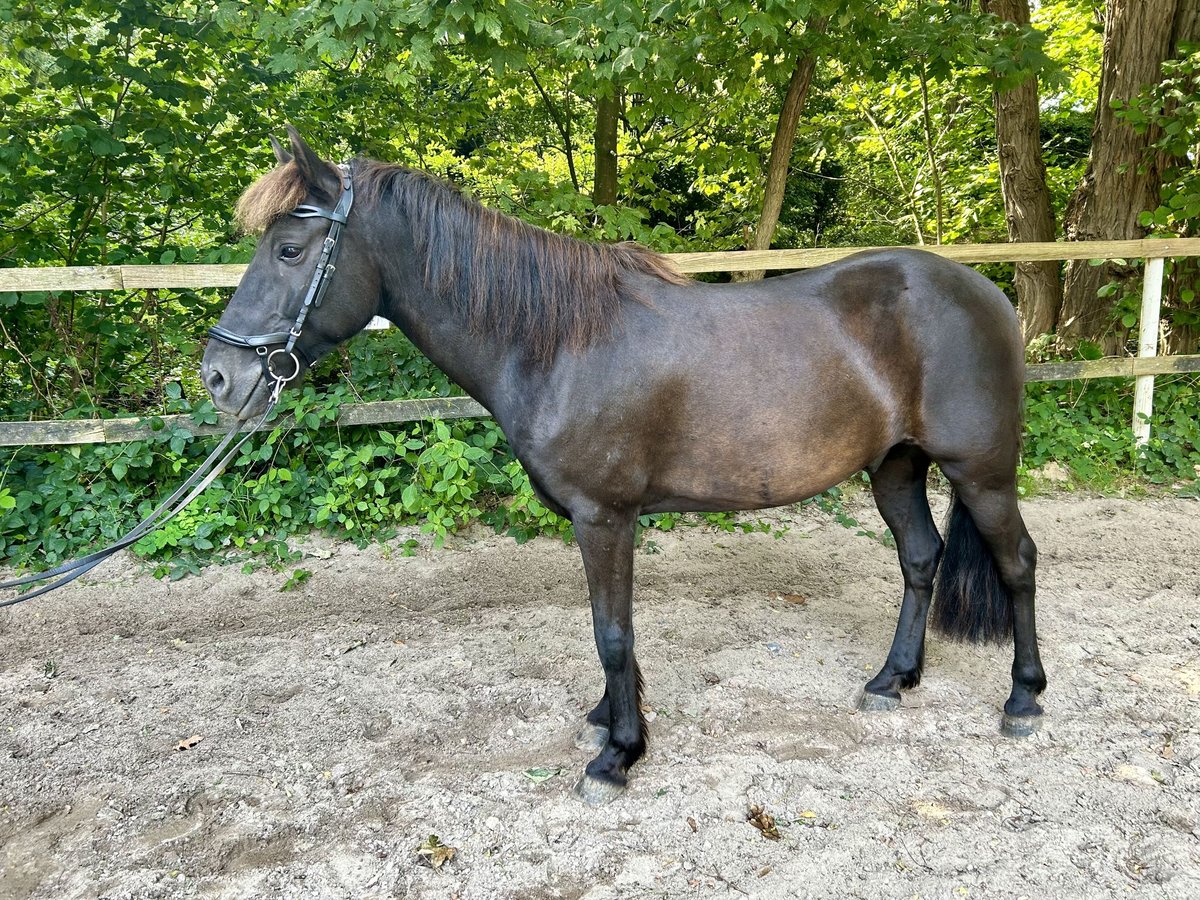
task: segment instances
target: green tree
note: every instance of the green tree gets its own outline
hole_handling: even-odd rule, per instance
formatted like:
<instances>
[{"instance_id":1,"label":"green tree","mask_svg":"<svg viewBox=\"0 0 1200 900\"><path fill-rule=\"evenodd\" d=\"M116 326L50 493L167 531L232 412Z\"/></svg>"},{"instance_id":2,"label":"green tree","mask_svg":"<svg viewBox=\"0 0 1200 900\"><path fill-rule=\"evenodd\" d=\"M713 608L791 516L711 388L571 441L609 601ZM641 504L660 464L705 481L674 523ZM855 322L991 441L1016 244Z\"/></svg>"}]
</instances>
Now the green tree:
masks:
<instances>
[{"instance_id":1,"label":"green tree","mask_svg":"<svg viewBox=\"0 0 1200 900\"><path fill-rule=\"evenodd\" d=\"M0 1L5 42L0 125L0 261L7 265L92 265L217 261L230 259L229 209L251 175L244 163L261 144L261 113L275 104L288 85L260 67L249 44L224 31L194 3L151 4L137 0L61 0L40 6ZM8 379L26 382L33 391L4 397L5 412L17 415L43 404L51 411L142 405L160 399L159 386L196 347L196 338L214 312L212 294L149 292L0 295L5 335L0 360Z\"/></svg>"}]
</instances>

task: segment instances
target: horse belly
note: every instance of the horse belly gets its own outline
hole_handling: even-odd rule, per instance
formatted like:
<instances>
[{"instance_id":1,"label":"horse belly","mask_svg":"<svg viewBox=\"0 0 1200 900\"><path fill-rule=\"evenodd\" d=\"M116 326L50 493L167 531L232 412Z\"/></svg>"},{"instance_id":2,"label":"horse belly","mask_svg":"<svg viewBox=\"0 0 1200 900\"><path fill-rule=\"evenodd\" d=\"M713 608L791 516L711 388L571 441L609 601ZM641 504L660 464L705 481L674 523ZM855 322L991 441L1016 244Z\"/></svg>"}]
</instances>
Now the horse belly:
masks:
<instances>
[{"instance_id":1,"label":"horse belly","mask_svg":"<svg viewBox=\"0 0 1200 900\"><path fill-rule=\"evenodd\" d=\"M646 511L705 511L764 508L789 504L814 496L870 465L896 441L887 414L874 403L864 402L858 408L809 410L807 416L800 410L783 408L775 416L744 417L731 429L727 420L722 427L699 428L663 443L672 451L659 459L647 492Z\"/></svg>"}]
</instances>

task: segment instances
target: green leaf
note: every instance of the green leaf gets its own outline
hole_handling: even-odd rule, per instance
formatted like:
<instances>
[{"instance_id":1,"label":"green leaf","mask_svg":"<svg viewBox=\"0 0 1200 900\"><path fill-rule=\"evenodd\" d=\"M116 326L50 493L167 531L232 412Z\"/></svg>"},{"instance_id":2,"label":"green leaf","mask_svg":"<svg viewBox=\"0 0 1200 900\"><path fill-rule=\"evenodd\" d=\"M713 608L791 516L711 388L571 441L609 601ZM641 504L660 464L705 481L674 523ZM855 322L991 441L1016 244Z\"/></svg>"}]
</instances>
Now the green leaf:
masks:
<instances>
[{"instance_id":1,"label":"green leaf","mask_svg":"<svg viewBox=\"0 0 1200 900\"><path fill-rule=\"evenodd\" d=\"M417 505L419 497L419 489L416 484L408 484L402 492L401 501L406 511L414 513L417 509Z\"/></svg>"},{"instance_id":2,"label":"green leaf","mask_svg":"<svg viewBox=\"0 0 1200 900\"><path fill-rule=\"evenodd\" d=\"M552 778L560 774L562 770L560 767L536 767L525 770L523 774L535 784L539 784Z\"/></svg>"}]
</instances>

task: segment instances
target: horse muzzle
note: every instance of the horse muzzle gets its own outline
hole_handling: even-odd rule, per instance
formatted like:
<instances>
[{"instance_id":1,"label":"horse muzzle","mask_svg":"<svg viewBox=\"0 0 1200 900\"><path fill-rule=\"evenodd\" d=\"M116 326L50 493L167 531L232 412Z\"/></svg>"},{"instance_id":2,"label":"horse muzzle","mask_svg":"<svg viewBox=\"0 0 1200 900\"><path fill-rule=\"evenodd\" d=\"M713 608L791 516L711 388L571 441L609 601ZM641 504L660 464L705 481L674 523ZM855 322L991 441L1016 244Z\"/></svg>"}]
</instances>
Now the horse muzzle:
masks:
<instances>
[{"instance_id":1,"label":"horse muzzle","mask_svg":"<svg viewBox=\"0 0 1200 900\"><path fill-rule=\"evenodd\" d=\"M241 420L249 419L262 414L273 396L286 387L298 384L309 367L308 361L298 348L289 351L281 347L243 347L215 340L207 346L200 368L201 379L216 408Z\"/></svg>"}]
</instances>

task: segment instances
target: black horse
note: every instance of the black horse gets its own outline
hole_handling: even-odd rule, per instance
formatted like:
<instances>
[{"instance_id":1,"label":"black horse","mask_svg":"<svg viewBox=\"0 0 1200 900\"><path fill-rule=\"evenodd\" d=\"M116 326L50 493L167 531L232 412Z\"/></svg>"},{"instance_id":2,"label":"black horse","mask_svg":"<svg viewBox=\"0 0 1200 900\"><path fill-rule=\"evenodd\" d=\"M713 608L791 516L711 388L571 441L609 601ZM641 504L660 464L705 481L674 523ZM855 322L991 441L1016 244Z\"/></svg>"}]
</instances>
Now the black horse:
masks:
<instances>
[{"instance_id":1,"label":"black horse","mask_svg":"<svg viewBox=\"0 0 1200 900\"><path fill-rule=\"evenodd\" d=\"M581 747L598 750L575 791L591 804L617 796L647 744L632 626L634 532L638 516L647 512L766 508L800 501L866 469L878 508L896 539L905 588L895 639L881 670L864 688L862 709L890 709L920 680L931 599L935 626L957 638L975 641L1014 638L1013 686L1001 725L1006 734L1029 734L1043 712L1036 699L1046 684L1037 646L1034 609L1035 548L1018 510L1015 474L1019 454L1024 363L1021 336L1011 304L1000 290L973 270L930 254L902 249L863 253L813 270L751 283L712 285L688 281L664 258L633 245L600 245L555 235L483 208L440 181L408 168L359 159L347 171L322 160L290 129L290 153L272 140L280 165L249 188L237 208L244 227L262 232L257 251L204 355L202 376L217 407L246 419L267 407L273 367L264 360L293 330L296 355L276 377L294 384L313 361L380 315L392 321L434 362L493 413L544 504L573 522L588 581L597 649L605 672L605 693L576 738ZM945 546L931 517L925 488L930 461L936 462L955 490ZM323 276L324 303L309 304L325 264L332 231L339 245L336 277Z\"/></svg>"}]
</instances>

